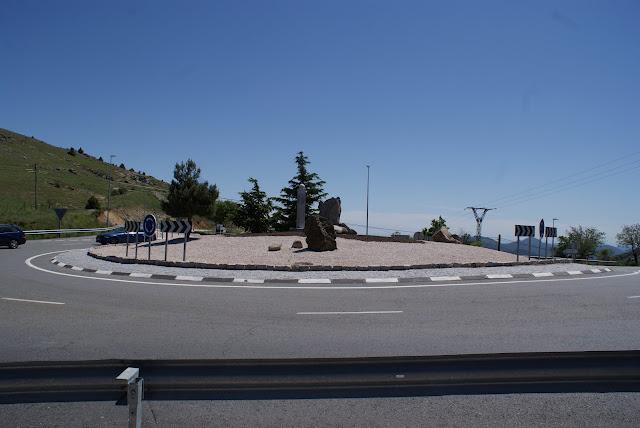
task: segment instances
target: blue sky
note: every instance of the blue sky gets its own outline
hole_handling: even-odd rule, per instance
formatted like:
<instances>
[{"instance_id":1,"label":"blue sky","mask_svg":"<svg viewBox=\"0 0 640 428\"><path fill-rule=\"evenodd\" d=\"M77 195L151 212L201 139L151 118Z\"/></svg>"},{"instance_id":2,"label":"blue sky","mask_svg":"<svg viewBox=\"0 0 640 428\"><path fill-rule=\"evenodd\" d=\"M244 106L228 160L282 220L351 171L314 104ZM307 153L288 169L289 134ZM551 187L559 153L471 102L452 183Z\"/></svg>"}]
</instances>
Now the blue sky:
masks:
<instances>
[{"instance_id":1,"label":"blue sky","mask_svg":"<svg viewBox=\"0 0 640 428\"><path fill-rule=\"evenodd\" d=\"M342 198L344 221L364 224L366 164L371 164L370 225L394 229L416 231L438 213L446 217L454 230L474 231L474 221L466 206L490 204L500 209L487 215L483 235L513 237L513 224L535 224L558 216L560 229L577 224L600 227L612 242L621 225L640 222L640 201L638 197L640 117L640 3L633 1L545 1L351 2L339 1L93 2L5 0L1 11L0 126L42 139L58 146L80 146L94 155L117 154L116 161L170 180L174 163L190 157L198 162L206 179L219 185L223 197L236 198L252 175L274 196L294 173L293 156L301 149L311 158L311 167L327 182L326 191ZM531 200L494 200L513 193L533 197L536 190L545 196ZM573 177L531 190L535 186L579 172ZM583 185L591 167L597 180Z\"/></svg>"}]
</instances>

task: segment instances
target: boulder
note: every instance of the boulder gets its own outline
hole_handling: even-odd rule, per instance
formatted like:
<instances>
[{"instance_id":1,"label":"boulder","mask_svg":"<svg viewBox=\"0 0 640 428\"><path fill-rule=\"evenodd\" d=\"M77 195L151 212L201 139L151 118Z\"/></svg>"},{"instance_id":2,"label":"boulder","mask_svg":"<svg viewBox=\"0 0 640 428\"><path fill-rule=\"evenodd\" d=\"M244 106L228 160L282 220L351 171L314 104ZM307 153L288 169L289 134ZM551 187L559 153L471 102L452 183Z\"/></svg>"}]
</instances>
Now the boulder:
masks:
<instances>
[{"instance_id":1,"label":"boulder","mask_svg":"<svg viewBox=\"0 0 640 428\"><path fill-rule=\"evenodd\" d=\"M299 249L303 248L303 245L301 241L299 240L295 240L292 244L291 248Z\"/></svg>"},{"instance_id":2,"label":"boulder","mask_svg":"<svg viewBox=\"0 0 640 428\"><path fill-rule=\"evenodd\" d=\"M341 205L341 201L339 197L335 197L319 202L319 216L328 219L332 225L340 225Z\"/></svg>"},{"instance_id":3,"label":"boulder","mask_svg":"<svg viewBox=\"0 0 640 428\"><path fill-rule=\"evenodd\" d=\"M331 251L337 249L336 240L336 233L333 226L327 218L313 215L306 218L304 232L306 236L307 247L311 250L316 251Z\"/></svg>"},{"instance_id":4,"label":"boulder","mask_svg":"<svg viewBox=\"0 0 640 428\"><path fill-rule=\"evenodd\" d=\"M268 251L279 251L281 248L281 244L270 244L268 247Z\"/></svg>"},{"instance_id":5,"label":"boulder","mask_svg":"<svg viewBox=\"0 0 640 428\"><path fill-rule=\"evenodd\" d=\"M425 240L425 237L423 232L419 231L414 233L413 238L415 240Z\"/></svg>"},{"instance_id":6,"label":"boulder","mask_svg":"<svg viewBox=\"0 0 640 428\"><path fill-rule=\"evenodd\" d=\"M357 232L344 223L340 223L337 225L341 227L346 231L343 233L356 235L357 233Z\"/></svg>"},{"instance_id":7,"label":"boulder","mask_svg":"<svg viewBox=\"0 0 640 428\"><path fill-rule=\"evenodd\" d=\"M441 228L441 229L436 232L432 235L432 240L436 242L449 243L457 244L461 244L461 241L455 239L449 232L448 228L444 227Z\"/></svg>"}]
</instances>

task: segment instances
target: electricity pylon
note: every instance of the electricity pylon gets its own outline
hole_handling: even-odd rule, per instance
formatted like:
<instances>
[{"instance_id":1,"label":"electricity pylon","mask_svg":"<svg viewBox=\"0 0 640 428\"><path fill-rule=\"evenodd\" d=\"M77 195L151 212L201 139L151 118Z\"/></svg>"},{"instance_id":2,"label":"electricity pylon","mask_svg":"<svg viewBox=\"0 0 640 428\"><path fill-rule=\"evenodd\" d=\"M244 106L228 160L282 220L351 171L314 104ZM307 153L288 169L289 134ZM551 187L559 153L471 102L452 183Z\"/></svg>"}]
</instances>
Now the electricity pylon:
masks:
<instances>
[{"instance_id":1,"label":"electricity pylon","mask_svg":"<svg viewBox=\"0 0 640 428\"><path fill-rule=\"evenodd\" d=\"M466 209L472 209L477 224L476 233L476 240L479 241L481 240L481 230L482 222L487 212L491 210L495 210L495 208L473 207L467 207ZM477 212L482 211L481 215Z\"/></svg>"}]
</instances>

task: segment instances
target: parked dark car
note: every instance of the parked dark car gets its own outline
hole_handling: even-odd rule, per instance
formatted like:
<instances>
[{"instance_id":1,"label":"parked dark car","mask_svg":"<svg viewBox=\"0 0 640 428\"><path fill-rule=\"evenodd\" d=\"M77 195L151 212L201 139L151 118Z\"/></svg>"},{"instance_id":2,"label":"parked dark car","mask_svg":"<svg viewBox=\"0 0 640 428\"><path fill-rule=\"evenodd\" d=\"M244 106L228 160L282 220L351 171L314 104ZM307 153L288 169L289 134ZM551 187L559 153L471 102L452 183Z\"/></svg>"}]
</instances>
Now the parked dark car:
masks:
<instances>
[{"instance_id":1,"label":"parked dark car","mask_svg":"<svg viewBox=\"0 0 640 428\"><path fill-rule=\"evenodd\" d=\"M100 234L96 236L96 242L103 244L112 244L123 243L127 242L127 234L129 237L129 243L135 243L136 239L136 232L128 232L123 228L116 228L116 229ZM145 238L144 232L140 231L141 232L137 232L138 236L138 242L141 243L150 240ZM152 241L156 241L156 236L155 234L150 237Z\"/></svg>"},{"instance_id":2,"label":"parked dark car","mask_svg":"<svg viewBox=\"0 0 640 428\"><path fill-rule=\"evenodd\" d=\"M26 238L25 234L22 229L18 226L14 224L0 224L0 246L7 246L12 249L16 249L20 245L26 243Z\"/></svg>"}]
</instances>

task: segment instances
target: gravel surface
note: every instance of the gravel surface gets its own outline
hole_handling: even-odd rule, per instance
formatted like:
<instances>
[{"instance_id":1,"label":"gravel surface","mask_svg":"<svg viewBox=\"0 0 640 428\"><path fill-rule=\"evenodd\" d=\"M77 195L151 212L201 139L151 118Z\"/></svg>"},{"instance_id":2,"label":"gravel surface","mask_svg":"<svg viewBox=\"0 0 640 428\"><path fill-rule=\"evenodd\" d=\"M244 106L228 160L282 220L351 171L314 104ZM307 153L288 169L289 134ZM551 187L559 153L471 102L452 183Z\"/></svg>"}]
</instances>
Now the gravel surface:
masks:
<instances>
[{"instance_id":1,"label":"gravel surface","mask_svg":"<svg viewBox=\"0 0 640 428\"><path fill-rule=\"evenodd\" d=\"M438 276L457 276L516 273L549 272L576 270L583 270L598 267L581 264L564 263L560 264L507 266L503 267L427 269L419 269L388 271L330 271L294 272L251 270L231 270L209 269L179 268L148 265L126 264L115 263L96 259L87 255L87 249L79 249L61 253L55 257L60 261L71 265L100 270L106 270L124 272L138 272L171 275L184 275L254 279L274 279L321 278L339 279L382 278L392 277L403 278Z\"/></svg>"},{"instance_id":2,"label":"gravel surface","mask_svg":"<svg viewBox=\"0 0 640 428\"><path fill-rule=\"evenodd\" d=\"M194 262L217 264L287 266L298 264L329 266L423 265L427 264L450 263L516 262L516 255L483 248L433 242L415 243L373 242L337 238L338 250L323 252L308 251L304 238L293 236L267 236L245 237L198 236L187 244L187 261ZM96 247L95 251L98 255L125 257L125 244ZM168 261L182 261L183 245L178 239L168 246ZM165 248L163 242L157 241L152 247L151 259L163 260ZM291 245L296 240L302 240L305 249L292 249ZM282 249L278 251L268 251L268 247L274 244L281 245ZM146 258L148 249L145 243L139 250ZM128 258L134 258L131 250Z\"/></svg>"}]
</instances>

